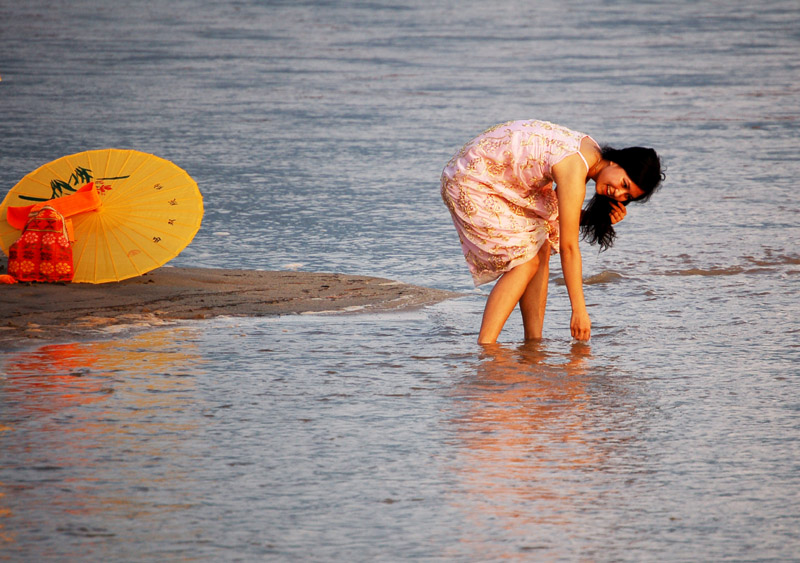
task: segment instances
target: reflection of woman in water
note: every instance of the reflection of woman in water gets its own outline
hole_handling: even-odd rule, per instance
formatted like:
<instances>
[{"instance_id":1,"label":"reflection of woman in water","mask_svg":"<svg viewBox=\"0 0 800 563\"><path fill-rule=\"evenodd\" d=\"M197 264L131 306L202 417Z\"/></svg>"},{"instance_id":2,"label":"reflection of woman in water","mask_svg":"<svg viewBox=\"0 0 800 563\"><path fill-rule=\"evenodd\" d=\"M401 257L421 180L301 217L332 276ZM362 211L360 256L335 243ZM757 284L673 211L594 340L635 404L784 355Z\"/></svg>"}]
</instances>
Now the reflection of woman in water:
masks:
<instances>
[{"instance_id":1,"label":"reflection of woman in water","mask_svg":"<svg viewBox=\"0 0 800 563\"><path fill-rule=\"evenodd\" d=\"M563 554L564 540L575 533L571 528L597 499L597 484L604 482L601 469L604 465L607 413L603 403L610 395L593 396L594 385L603 380L604 369L591 369L591 352L588 344L574 343L568 353L555 353L546 349L541 342L527 342L516 348L507 348L500 344L484 346L475 372L461 379L452 391L456 401L450 429L458 444L448 472L457 479L459 493L453 503L464 512L469 535L462 540L469 548L469 558L480 560L498 560L519 558L521 546L535 544L540 559L554 559Z\"/></svg>"},{"instance_id":2,"label":"reflection of woman in water","mask_svg":"<svg viewBox=\"0 0 800 563\"><path fill-rule=\"evenodd\" d=\"M625 217L625 205L630 201L647 201L663 179L659 157L653 149L638 147L622 149L602 148L589 136L548 122L531 120L508 122L489 129L468 143L449 161L442 174L442 196L450 211L461 241L463 251L476 286L498 279L487 300L478 340L482 345L495 342L516 304L520 304L526 340L541 338L546 303L550 253L560 252L564 277L572 306L571 333L576 339L589 340L591 325L583 296L579 233L603 249L612 246L615 234L612 225ZM586 210L581 211L589 178L596 182L596 193Z\"/></svg>"}]
</instances>

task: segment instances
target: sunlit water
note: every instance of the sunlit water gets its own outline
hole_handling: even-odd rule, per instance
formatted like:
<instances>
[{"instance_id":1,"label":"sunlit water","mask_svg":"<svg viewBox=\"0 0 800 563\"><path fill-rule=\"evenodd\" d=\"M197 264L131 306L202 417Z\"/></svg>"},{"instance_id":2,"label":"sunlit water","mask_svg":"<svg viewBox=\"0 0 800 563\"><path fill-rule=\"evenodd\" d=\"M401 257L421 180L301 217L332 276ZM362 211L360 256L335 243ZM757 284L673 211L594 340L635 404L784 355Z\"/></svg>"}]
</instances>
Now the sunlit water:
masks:
<instances>
[{"instance_id":1,"label":"sunlit water","mask_svg":"<svg viewBox=\"0 0 800 563\"><path fill-rule=\"evenodd\" d=\"M800 556L800 312L797 187L800 12L792 1L671 3L479 2L126 2L124 9L94 2L52 2L0 3L0 184L10 188L25 173L63 154L112 146L151 152L180 164L198 181L207 205L203 228L175 265L325 271L373 275L468 293L465 297L407 313L216 320L93 342L57 344L0 356L0 560L497 560L792 560ZM543 343L525 346L518 316L512 318L497 349L480 349L474 342L487 289L474 291L446 210L438 198L440 168L463 142L491 124L517 118L546 118L589 133L602 142L655 146L669 167L665 187L645 206L631 206L615 248L603 254L584 246L586 293L594 326L591 345L574 345L568 337L569 306L555 259Z\"/></svg>"}]
</instances>

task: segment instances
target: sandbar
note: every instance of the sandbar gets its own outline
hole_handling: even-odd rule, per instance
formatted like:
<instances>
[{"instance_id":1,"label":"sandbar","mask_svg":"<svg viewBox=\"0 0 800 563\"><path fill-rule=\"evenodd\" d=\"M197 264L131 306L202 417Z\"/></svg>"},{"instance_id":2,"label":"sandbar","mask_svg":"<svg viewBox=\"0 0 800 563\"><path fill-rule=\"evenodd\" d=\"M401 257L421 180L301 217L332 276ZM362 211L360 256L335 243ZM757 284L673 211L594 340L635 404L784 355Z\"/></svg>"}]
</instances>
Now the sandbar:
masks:
<instances>
[{"instance_id":1,"label":"sandbar","mask_svg":"<svg viewBox=\"0 0 800 563\"><path fill-rule=\"evenodd\" d=\"M239 270L175 267L162 267L144 275L119 282L99 284L73 283L34 283L0 284L0 350L8 351L55 342L104 338L113 327L148 328L182 320L214 318L220 316L254 317L311 313L333 313L374 312L422 307L462 295L453 292L423 287L376 277L335 273Z\"/></svg>"}]
</instances>

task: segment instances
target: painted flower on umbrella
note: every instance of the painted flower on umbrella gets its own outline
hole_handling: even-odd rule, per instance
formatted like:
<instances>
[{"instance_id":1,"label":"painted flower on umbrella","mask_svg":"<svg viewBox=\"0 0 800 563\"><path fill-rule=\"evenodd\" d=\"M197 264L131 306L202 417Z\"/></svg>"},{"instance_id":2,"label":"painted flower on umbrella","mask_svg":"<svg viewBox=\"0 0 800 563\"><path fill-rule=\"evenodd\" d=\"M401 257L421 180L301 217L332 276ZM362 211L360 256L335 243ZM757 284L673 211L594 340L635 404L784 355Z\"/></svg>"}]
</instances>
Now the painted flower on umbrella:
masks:
<instances>
[{"instance_id":1,"label":"painted flower on umbrella","mask_svg":"<svg viewBox=\"0 0 800 563\"><path fill-rule=\"evenodd\" d=\"M42 262L40 265L40 272L43 274L47 275L52 274L55 270L55 268L52 262Z\"/></svg>"},{"instance_id":2,"label":"painted flower on umbrella","mask_svg":"<svg viewBox=\"0 0 800 563\"><path fill-rule=\"evenodd\" d=\"M55 234L51 233L45 233L42 237L42 243L47 245L51 245L55 243L56 239Z\"/></svg>"},{"instance_id":3,"label":"painted flower on umbrella","mask_svg":"<svg viewBox=\"0 0 800 563\"><path fill-rule=\"evenodd\" d=\"M57 240L58 244L62 247L67 248L70 244L70 242L68 238L64 235L60 235Z\"/></svg>"},{"instance_id":4,"label":"painted flower on umbrella","mask_svg":"<svg viewBox=\"0 0 800 563\"><path fill-rule=\"evenodd\" d=\"M22 273L32 273L35 269L35 265L33 261L27 260L22 260L19 265L19 271Z\"/></svg>"}]
</instances>

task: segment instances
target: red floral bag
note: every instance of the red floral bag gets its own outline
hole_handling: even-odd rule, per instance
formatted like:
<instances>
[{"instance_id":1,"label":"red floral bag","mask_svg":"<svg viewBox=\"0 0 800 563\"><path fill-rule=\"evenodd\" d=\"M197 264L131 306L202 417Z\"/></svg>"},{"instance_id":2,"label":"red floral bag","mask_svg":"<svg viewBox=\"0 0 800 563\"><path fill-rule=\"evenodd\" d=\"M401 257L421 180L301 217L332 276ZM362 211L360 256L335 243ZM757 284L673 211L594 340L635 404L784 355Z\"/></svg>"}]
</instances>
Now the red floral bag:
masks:
<instances>
[{"instance_id":1,"label":"red floral bag","mask_svg":"<svg viewBox=\"0 0 800 563\"><path fill-rule=\"evenodd\" d=\"M74 278L73 257L65 218L51 206L47 206L30 215L20 238L9 247L8 273L19 281L52 282L68 282Z\"/></svg>"}]
</instances>

